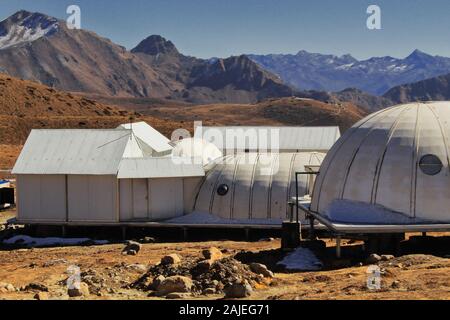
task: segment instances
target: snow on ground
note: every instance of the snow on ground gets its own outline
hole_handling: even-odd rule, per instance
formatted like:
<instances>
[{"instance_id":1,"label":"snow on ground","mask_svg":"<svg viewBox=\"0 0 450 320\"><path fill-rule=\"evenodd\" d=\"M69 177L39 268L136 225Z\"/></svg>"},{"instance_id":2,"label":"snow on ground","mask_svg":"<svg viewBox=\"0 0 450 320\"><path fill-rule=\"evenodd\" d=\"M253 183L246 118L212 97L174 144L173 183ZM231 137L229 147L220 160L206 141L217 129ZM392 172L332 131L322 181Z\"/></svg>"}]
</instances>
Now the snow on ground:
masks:
<instances>
[{"instance_id":1,"label":"snow on ground","mask_svg":"<svg viewBox=\"0 0 450 320\"><path fill-rule=\"evenodd\" d=\"M87 238L58 238L54 237L44 238L36 238L24 235L18 235L3 241L4 244L9 244L11 245L16 244L31 247L59 246L69 246L80 245L92 240ZM92 242L97 245L101 245L109 243L108 241L104 240L96 240Z\"/></svg>"},{"instance_id":2,"label":"snow on ground","mask_svg":"<svg viewBox=\"0 0 450 320\"><path fill-rule=\"evenodd\" d=\"M258 225L282 225L282 219L226 219L211 215L212 214L201 212L195 212L188 215L183 216L175 218L165 221L166 223L181 224L216 224L231 225L235 224Z\"/></svg>"},{"instance_id":3,"label":"snow on ground","mask_svg":"<svg viewBox=\"0 0 450 320\"><path fill-rule=\"evenodd\" d=\"M367 203L344 200L334 200L327 209L326 213L329 219L335 223L367 224L414 224L432 222L422 219L409 217L402 213L396 212L379 205L372 205Z\"/></svg>"},{"instance_id":4,"label":"snow on ground","mask_svg":"<svg viewBox=\"0 0 450 320\"><path fill-rule=\"evenodd\" d=\"M321 270L323 266L322 263L310 249L300 247L288 255L281 261L276 264L282 266L287 270L294 271L314 271Z\"/></svg>"}]
</instances>

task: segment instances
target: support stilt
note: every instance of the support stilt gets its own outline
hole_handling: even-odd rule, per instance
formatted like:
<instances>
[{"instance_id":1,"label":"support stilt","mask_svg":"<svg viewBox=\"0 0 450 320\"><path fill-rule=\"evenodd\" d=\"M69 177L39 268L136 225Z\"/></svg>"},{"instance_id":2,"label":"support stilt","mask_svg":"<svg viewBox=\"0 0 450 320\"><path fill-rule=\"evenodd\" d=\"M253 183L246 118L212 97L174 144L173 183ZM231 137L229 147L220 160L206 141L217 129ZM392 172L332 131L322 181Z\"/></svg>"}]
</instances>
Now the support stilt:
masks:
<instances>
[{"instance_id":1,"label":"support stilt","mask_svg":"<svg viewBox=\"0 0 450 320\"><path fill-rule=\"evenodd\" d=\"M250 230L249 228L245 228L245 235L246 241L249 241L250 239Z\"/></svg>"},{"instance_id":2,"label":"support stilt","mask_svg":"<svg viewBox=\"0 0 450 320\"><path fill-rule=\"evenodd\" d=\"M336 256L337 258L341 258L341 239L342 241L341 235L337 235L336 240Z\"/></svg>"}]
</instances>

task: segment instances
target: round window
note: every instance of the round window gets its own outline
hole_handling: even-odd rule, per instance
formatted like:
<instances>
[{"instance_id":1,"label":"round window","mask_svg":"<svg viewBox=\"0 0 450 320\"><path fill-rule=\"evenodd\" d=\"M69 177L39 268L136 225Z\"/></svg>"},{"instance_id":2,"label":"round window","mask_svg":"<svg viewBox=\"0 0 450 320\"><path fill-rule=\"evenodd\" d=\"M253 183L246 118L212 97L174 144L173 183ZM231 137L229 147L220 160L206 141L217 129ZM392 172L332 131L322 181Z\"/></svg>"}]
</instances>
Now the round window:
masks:
<instances>
[{"instance_id":1,"label":"round window","mask_svg":"<svg viewBox=\"0 0 450 320\"><path fill-rule=\"evenodd\" d=\"M219 186L217 190L218 195L223 196L224 196L228 193L229 189L228 185L224 184L223 184Z\"/></svg>"},{"instance_id":2,"label":"round window","mask_svg":"<svg viewBox=\"0 0 450 320\"><path fill-rule=\"evenodd\" d=\"M429 154L424 156L420 159L419 166L421 170L424 174L434 176L432 175L437 175L442 169L443 165L441 161L437 156Z\"/></svg>"}]
</instances>

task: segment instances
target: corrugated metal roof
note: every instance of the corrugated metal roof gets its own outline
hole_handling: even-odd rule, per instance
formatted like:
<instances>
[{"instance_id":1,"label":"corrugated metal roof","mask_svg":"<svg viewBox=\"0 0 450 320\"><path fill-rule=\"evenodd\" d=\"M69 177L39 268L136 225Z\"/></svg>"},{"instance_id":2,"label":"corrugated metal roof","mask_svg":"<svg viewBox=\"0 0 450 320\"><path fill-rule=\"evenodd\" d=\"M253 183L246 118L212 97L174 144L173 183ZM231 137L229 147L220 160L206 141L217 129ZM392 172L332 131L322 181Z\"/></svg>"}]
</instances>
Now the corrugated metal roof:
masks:
<instances>
[{"instance_id":1,"label":"corrugated metal roof","mask_svg":"<svg viewBox=\"0 0 450 320\"><path fill-rule=\"evenodd\" d=\"M130 140L131 130L32 130L18 159L12 172L14 174L83 174L102 175L117 174L118 168L126 147Z\"/></svg>"},{"instance_id":2,"label":"corrugated metal roof","mask_svg":"<svg viewBox=\"0 0 450 320\"><path fill-rule=\"evenodd\" d=\"M271 137L272 133L279 136L279 141L274 142L279 145L279 150L306 151L328 151L340 137L340 132L339 127L335 126L321 127L282 127L260 126L233 126L231 127L203 127L195 129L195 138L201 138L205 139L209 142L213 143L222 150L225 150L227 135L233 139L233 129L235 134L243 135L243 137L249 137L249 133L253 130L260 136L265 137L267 132L268 147L274 146ZM247 138L247 142L243 139L234 139L234 149L255 149L254 145L248 146L249 138ZM222 144L218 141L214 141L211 137L217 133L220 133L224 140ZM267 148L266 144L258 140L258 149Z\"/></svg>"},{"instance_id":3,"label":"corrugated metal roof","mask_svg":"<svg viewBox=\"0 0 450 320\"><path fill-rule=\"evenodd\" d=\"M157 178L180 177L200 177L205 175L205 172L201 164L187 164L182 162L188 159L165 157L163 158L125 159L121 161L118 176L119 179L144 178Z\"/></svg>"},{"instance_id":4,"label":"corrugated metal roof","mask_svg":"<svg viewBox=\"0 0 450 320\"><path fill-rule=\"evenodd\" d=\"M158 131L149 125L145 122L139 122L135 123L122 124L117 129L123 129L132 130L136 137L158 153L167 151L172 150L173 147L169 144L170 140L163 135Z\"/></svg>"}]
</instances>

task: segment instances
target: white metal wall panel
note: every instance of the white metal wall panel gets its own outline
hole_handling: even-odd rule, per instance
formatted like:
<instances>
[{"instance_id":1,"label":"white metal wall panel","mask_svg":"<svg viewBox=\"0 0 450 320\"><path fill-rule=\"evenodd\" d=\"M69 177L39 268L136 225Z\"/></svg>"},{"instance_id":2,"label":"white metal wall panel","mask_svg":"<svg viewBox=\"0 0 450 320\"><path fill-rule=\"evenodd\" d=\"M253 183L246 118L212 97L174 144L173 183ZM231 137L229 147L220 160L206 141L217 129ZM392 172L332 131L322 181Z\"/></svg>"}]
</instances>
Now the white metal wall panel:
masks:
<instances>
[{"instance_id":1,"label":"white metal wall panel","mask_svg":"<svg viewBox=\"0 0 450 320\"><path fill-rule=\"evenodd\" d=\"M251 219L268 219L269 203L269 199L270 185L272 177L270 174L272 166L273 159L274 155L260 154L258 160L255 171L254 178L252 194L251 199Z\"/></svg>"},{"instance_id":2,"label":"white metal wall panel","mask_svg":"<svg viewBox=\"0 0 450 320\"><path fill-rule=\"evenodd\" d=\"M148 183L147 179L132 179L133 205L133 220L146 220L149 216L149 212L148 189Z\"/></svg>"},{"instance_id":3,"label":"white metal wall panel","mask_svg":"<svg viewBox=\"0 0 450 320\"><path fill-rule=\"evenodd\" d=\"M270 219L285 219L287 210L287 196L289 187L289 183L287 183L289 180L291 172L291 162L294 154L280 154L274 162L273 166L275 166L273 170L274 174L272 178L271 186L270 203Z\"/></svg>"},{"instance_id":4,"label":"white metal wall panel","mask_svg":"<svg viewBox=\"0 0 450 320\"><path fill-rule=\"evenodd\" d=\"M411 211L411 201L412 173L415 166L413 163L415 150L414 150L416 114L415 109L404 109L401 115L395 124L395 129L387 146L386 152L382 157L378 183L376 186L376 203L392 210L402 212L407 215L412 216ZM403 190L402 197L393 197L391 196L400 190Z\"/></svg>"},{"instance_id":5,"label":"white metal wall panel","mask_svg":"<svg viewBox=\"0 0 450 320\"><path fill-rule=\"evenodd\" d=\"M195 177L191 178L183 178L183 192L184 210L184 214L188 214L193 212L195 203L196 197L199 191L204 178L202 177Z\"/></svg>"},{"instance_id":6,"label":"white metal wall panel","mask_svg":"<svg viewBox=\"0 0 450 320\"><path fill-rule=\"evenodd\" d=\"M241 158L236 174L234 186L234 196L232 215L232 219L250 219L250 209L251 189L253 185L253 178L255 173L256 167L255 167L258 160L258 155L253 153L249 154L245 154L240 156Z\"/></svg>"},{"instance_id":7,"label":"white metal wall panel","mask_svg":"<svg viewBox=\"0 0 450 320\"><path fill-rule=\"evenodd\" d=\"M226 161L227 165L223 169L220 176L216 182L217 187L223 184L228 186L229 190L227 194L223 196L219 195L216 191L213 195L214 199L212 207L212 212L219 217L224 218L231 218L231 211L232 191L234 179L236 168L237 162L238 164L239 157L234 157Z\"/></svg>"},{"instance_id":8,"label":"white metal wall panel","mask_svg":"<svg viewBox=\"0 0 450 320\"><path fill-rule=\"evenodd\" d=\"M115 176L99 176L77 175L68 175L68 195L69 221L74 222L117 222L117 184L118 182Z\"/></svg>"},{"instance_id":9,"label":"white metal wall panel","mask_svg":"<svg viewBox=\"0 0 450 320\"><path fill-rule=\"evenodd\" d=\"M419 116L422 123L430 123L427 126L423 125L419 127L419 133L420 141L417 156L418 162L424 156L430 154L436 155L441 161L443 165L442 169L436 176L431 176L424 174L418 166L415 167L417 178L415 189L416 193L415 198L414 216L418 218L427 219L431 219L439 221L450 221L449 211L450 209L450 179L448 139L450 137L449 132L449 123L445 120L446 118L441 108L433 108L431 105L430 108L421 108ZM443 108L449 108L448 105Z\"/></svg>"},{"instance_id":10,"label":"white metal wall panel","mask_svg":"<svg viewBox=\"0 0 450 320\"><path fill-rule=\"evenodd\" d=\"M183 203L183 182L181 178L169 178L165 179L149 179L149 193L150 191L149 199L149 203L151 220L154 221L165 220L177 217L182 216L184 212Z\"/></svg>"},{"instance_id":11,"label":"white metal wall panel","mask_svg":"<svg viewBox=\"0 0 450 320\"><path fill-rule=\"evenodd\" d=\"M133 196L132 179L120 179L119 182L119 189L120 217L120 221L128 221L133 219Z\"/></svg>"},{"instance_id":12,"label":"white metal wall panel","mask_svg":"<svg viewBox=\"0 0 450 320\"><path fill-rule=\"evenodd\" d=\"M65 176L61 175L17 175L17 186L19 190L18 197L18 216L19 220L24 221L53 222L62 222L66 221L66 209Z\"/></svg>"}]
</instances>

